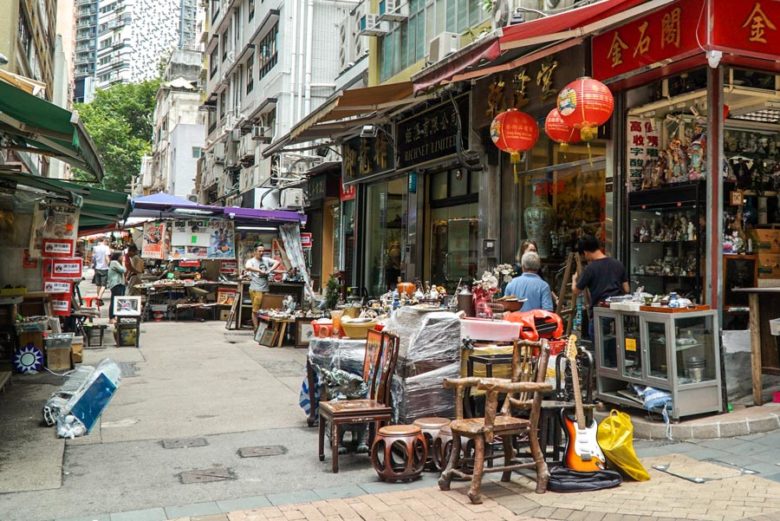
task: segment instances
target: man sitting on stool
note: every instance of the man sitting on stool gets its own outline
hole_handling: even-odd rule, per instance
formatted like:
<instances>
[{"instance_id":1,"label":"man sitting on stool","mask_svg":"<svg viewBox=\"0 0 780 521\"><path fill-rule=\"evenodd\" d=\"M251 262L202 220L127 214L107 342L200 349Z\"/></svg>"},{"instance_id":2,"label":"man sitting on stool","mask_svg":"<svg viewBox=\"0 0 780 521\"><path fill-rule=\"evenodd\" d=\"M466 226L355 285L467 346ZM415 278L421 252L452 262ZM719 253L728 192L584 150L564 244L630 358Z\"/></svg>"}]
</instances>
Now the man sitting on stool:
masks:
<instances>
[{"instance_id":1,"label":"man sitting on stool","mask_svg":"<svg viewBox=\"0 0 780 521\"><path fill-rule=\"evenodd\" d=\"M521 257L522 274L510 281L505 290L505 296L511 295L521 299L526 299L520 311L530 311L538 309L542 309L548 311L553 311L553 304L551 291L548 283L541 279L537 273L541 267L541 261L539 256L536 252L528 251Z\"/></svg>"}]
</instances>

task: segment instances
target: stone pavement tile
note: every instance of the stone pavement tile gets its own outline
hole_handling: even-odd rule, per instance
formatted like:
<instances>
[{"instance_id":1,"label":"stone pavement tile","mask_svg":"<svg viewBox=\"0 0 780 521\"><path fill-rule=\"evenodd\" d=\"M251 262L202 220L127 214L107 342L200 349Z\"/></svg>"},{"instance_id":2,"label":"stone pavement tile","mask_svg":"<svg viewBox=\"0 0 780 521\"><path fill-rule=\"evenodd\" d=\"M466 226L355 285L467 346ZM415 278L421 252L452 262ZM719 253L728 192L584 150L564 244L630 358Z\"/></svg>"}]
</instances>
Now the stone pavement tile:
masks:
<instances>
[{"instance_id":1,"label":"stone pavement tile","mask_svg":"<svg viewBox=\"0 0 780 521\"><path fill-rule=\"evenodd\" d=\"M408 483L392 483L377 481L378 482L361 484L358 486L368 494L374 494L387 493L408 490L412 488Z\"/></svg>"},{"instance_id":2,"label":"stone pavement tile","mask_svg":"<svg viewBox=\"0 0 780 521\"><path fill-rule=\"evenodd\" d=\"M221 513L223 514L217 514L204 516L200 516L192 517L190 521L228 521L227 514Z\"/></svg>"},{"instance_id":3,"label":"stone pavement tile","mask_svg":"<svg viewBox=\"0 0 780 521\"><path fill-rule=\"evenodd\" d=\"M763 478L777 482L780 482L780 473L775 473L777 474L767 475L766 474L762 476Z\"/></svg>"},{"instance_id":4,"label":"stone pavement tile","mask_svg":"<svg viewBox=\"0 0 780 521\"><path fill-rule=\"evenodd\" d=\"M148 509L115 513L110 514L110 521L166 521L168 517L162 508L151 508L153 509Z\"/></svg>"},{"instance_id":5,"label":"stone pavement tile","mask_svg":"<svg viewBox=\"0 0 780 521\"><path fill-rule=\"evenodd\" d=\"M307 502L319 500L319 496L312 491L300 491L284 493L272 494L266 495L271 504L276 506Z\"/></svg>"},{"instance_id":6,"label":"stone pavement tile","mask_svg":"<svg viewBox=\"0 0 780 521\"><path fill-rule=\"evenodd\" d=\"M165 511L168 518L203 516L223 513L223 512L216 502L205 502L188 505L167 507L166 506Z\"/></svg>"},{"instance_id":7,"label":"stone pavement tile","mask_svg":"<svg viewBox=\"0 0 780 521\"><path fill-rule=\"evenodd\" d=\"M314 489L313 491L320 499L328 499L347 498L359 496L365 494L365 491L357 485L352 485L350 486L346 486Z\"/></svg>"},{"instance_id":8,"label":"stone pavement tile","mask_svg":"<svg viewBox=\"0 0 780 521\"><path fill-rule=\"evenodd\" d=\"M216 502L222 512L227 513L235 511L256 509L271 506L271 503L266 496L254 496L245 498L230 500L224 500Z\"/></svg>"},{"instance_id":9,"label":"stone pavement tile","mask_svg":"<svg viewBox=\"0 0 780 521\"><path fill-rule=\"evenodd\" d=\"M78 517L60 518L55 519L55 521L110 521L110 514L98 514L100 515L82 516Z\"/></svg>"}]
</instances>

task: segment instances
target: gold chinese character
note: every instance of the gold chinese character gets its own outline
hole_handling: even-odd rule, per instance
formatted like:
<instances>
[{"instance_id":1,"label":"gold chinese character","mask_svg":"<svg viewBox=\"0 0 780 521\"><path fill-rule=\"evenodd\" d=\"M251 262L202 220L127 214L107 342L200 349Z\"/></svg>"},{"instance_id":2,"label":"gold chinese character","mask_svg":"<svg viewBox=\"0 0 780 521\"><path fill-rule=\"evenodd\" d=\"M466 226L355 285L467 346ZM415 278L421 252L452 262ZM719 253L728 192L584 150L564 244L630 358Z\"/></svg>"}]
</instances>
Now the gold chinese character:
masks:
<instances>
[{"instance_id":1,"label":"gold chinese character","mask_svg":"<svg viewBox=\"0 0 780 521\"><path fill-rule=\"evenodd\" d=\"M651 42L651 37L645 33L650 22L646 21L638 27L640 34L639 41L634 51L633 56L642 55L646 54L649 50Z\"/></svg>"},{"instance_id":2,"label":"gold chinese character","mask_svg":"<svg viewBox=\"0 0 780 521\"><path fill-rule=\"evenodd\" d=\"M359 168L358 166L360 175L365 175L371 172L371 168L370 147L368 141L365 139L360 139L360 145L358 158Z\"/></svg>"},{"instance_id":3,"label":"gold chinese character","mask_svg":"<svg viewBox=\"0 0 780 521\"><path fill-rule=\"evenodd\" d=\"M681 8L676 8L663 16L662 21L662 31L661 44L662 48L669 44L679 48L680 44L680 24Z\"/></svg>"},{"instance_id":4,"label":"gold chinese character","mask_svg":"<svg viewBox=\"0 0 780 521\"><path fill-rule=\"evenodd\" d=\"M513 84L513 105L515 108L520 109L528 103L527 94L527 84L532 78L526 74L526 68L522 66L517 74L513 76L512 80Z\"/></svg>"},{"instance_id":5,"label":"gold chinese character","mask_svg":"<svg viewBox=\"0 0 780 521\"><path fill-rule=\"evenodd\" d=\"M760 2L756 2L752 11L742 26L744 28L750 25L750 36L749 41L762 43L766 44L765 33L766 27L772 30L776 30L776 27L763 11Z\"/></svg>"},{"instance_id":6,"label":"gold chinese character","mask_svg":"<svg viewBox=\"0 0 780 521\"><path fill-rule=\"evenodd\" d=\"M386 137L383 133L379 133L376 140L375 144L374 155L375 153L374 161L379 171L387 169L388 165L388 159L387 154L388 142Z\"/></svg>"},{"instance_id":7,"label":"gold chinese character","mask_svg":"<svg viewBox=\"0 0 780 521\"><path fill-rule=\"evenodd\" d=\"M542 62L541 67L536 77L536 84L541 87L541 96L543 101L558 94L553 87L552 76L558 65L557 61L549 59Z\"/></svg>"},{"instance_id":8,"label":"gold chinese character","mask_svg":"<svg viewBox=\"0 0 780 521\"><path fill-rule=\"evenodd\" d=\"M504 94L505 81L497 79L489 86L488 103L486 114L493 119L497 113L502 111L505 105ZM443 121L441 126L446 129L446 121Z\"/></svg>"},{"instance_id":9,"label":"gold chinese character","mask_svg":"<svg viewBox=\"0 0 780 521\"><path fill-rule=\"evenodd\" d=\"M609 51L607 56L611 59L613 68L623 63L623 51L629 47L624 42L620 37L618 31L615 31L614 37Z\"/></svg>"}]
</instances>

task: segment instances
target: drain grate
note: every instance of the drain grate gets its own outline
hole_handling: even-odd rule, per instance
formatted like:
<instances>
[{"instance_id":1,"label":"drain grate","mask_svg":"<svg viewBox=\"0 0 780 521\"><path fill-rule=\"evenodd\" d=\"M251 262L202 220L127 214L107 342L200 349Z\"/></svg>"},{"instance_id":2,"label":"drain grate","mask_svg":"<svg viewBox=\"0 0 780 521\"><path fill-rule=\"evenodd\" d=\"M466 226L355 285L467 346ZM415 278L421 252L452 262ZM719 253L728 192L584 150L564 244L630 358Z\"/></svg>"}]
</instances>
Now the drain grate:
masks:
<instances>
[{"instance_id":1,"label":"drain grate","mask_svg":"<svg viewBox=\"0 0 780 521\"><path fill-rule=\"evenodd\" d=\"M283 455L287 453L287 448L280 445L270 445L268 446L261 446L240 448L238 451L238 455L243 458L260 457Z\"/></svg>"},{"instance_id":2,"label":"drain grate","mask_svg":"<svg viewBox=\"0 0 780 521\"><path fill-rule=\"evenodd\" d=\"M201 469L197 469L183 472L178 475L181 483L186 484L216 482L237 479L234 473L231 469L223 467L211 467L213 468Z\"/></svg>"},{"instance_id":3,"label":"drain grate","mask_svg":"<svg viewBox=\"0 0 780 521\"><path fill-rule=\"evenodd\" d=\"M176 439L164 440L161 443L164 449L169 449L190 448L208 446L208 441L204 438L184 438L180 439Z\"/></svg>"}]
</instances>

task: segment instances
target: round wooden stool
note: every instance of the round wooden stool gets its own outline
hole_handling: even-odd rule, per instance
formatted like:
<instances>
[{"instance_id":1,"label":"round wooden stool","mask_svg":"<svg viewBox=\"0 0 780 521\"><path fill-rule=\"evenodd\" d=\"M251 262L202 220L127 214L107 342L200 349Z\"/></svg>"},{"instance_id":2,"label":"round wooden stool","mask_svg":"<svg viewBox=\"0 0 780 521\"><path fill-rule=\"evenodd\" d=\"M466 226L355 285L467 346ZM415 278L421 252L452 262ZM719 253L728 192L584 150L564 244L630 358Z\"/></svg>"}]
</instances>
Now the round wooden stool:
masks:
<instances>
[{"instance_id":1,"label":"round wooden stool","mask_svg":"<svg viewBox=\"0 0 780 521\"><path fill-rule=\"evenodd\" d=\"M434 439L434 440L431 452L434 465L438 470L443 470L446 466L449 459L452 446L452 431L449 425L449 423L441 428Z\"/></svg>"},{"instance_id":2,"label":"round wooden stool","mask_svg":"<svg viewBox=\"0 0 780 521\"><path fill-rule=\"evenodd\" d=\"M394 425L380 428L373 443L371 453L371 459L373 467L382 481L396 482L401 481L411 481L419 478L425 465L428 450L425 438L420 427L413 425Z\"/></svg>"},{"instance_id":3,"label":"round wooden stool","mask_svg":"<svg viewBox=\"0 0 780 521\"><path fill-rule=\"evenodd\" d=\"M424 417L416 419L413 423L421 429L426 441L427 447L429 448L426 463L426 470L433 470L431 471L441 470L436 464L433 457L434 452L433 448L435 439L443 427L447 426L451 423L450 419L439 417Z\"/></svg>"}]
</instances>

